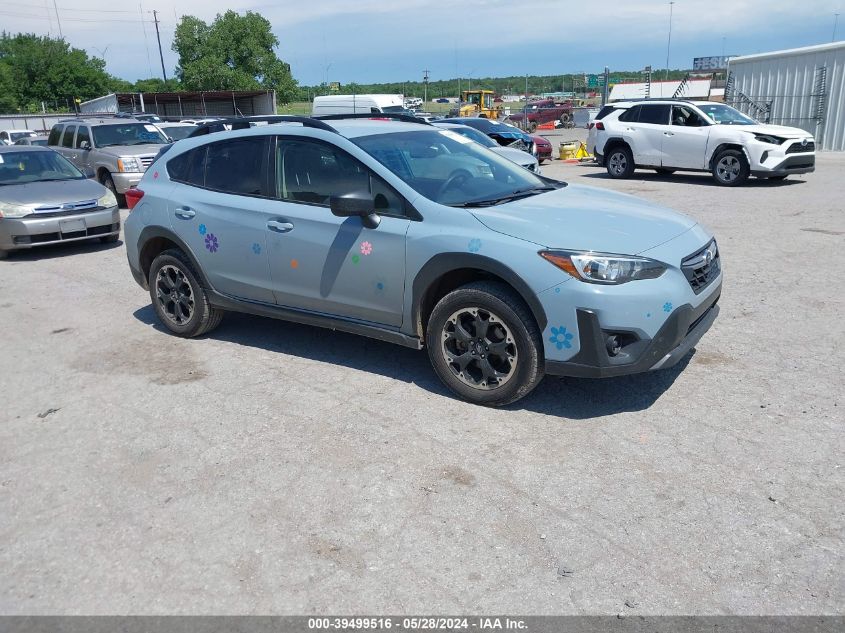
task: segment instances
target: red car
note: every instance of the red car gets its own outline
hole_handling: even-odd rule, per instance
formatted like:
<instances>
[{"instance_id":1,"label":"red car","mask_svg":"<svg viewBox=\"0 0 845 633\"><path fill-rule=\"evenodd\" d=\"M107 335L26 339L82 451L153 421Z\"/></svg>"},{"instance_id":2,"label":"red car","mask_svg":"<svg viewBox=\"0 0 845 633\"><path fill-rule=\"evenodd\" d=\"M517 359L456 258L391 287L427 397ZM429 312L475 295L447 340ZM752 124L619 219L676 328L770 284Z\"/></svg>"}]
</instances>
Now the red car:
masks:
<instances>
[{"instance_id":1,"label":"red car","mask_svg":"<svg viewBox=\"0 0 845 633\"><path fill-rule=\"evenodd\" d=\"M534 135L530 135L535 145L537 152L537 158L540 165L545 160L551 160L552 156L552 144L545 137Z\"/></svg>"},{"instance_id":2,"label":"red car","mask_svg":"<svg viewBox=\"0 0 845 633\"><path fill-rule=\"evenodd\" d=\"M563 104L557 104L551 99L530 102L525 108L517 111L510 115L510 120L521 127L521 124L527 113L528 127L529 131L534 131L539 124L547 123L553 121L559 120L564 127L572 127L573 117L573 108L570 102L566 102Z\"/></svg>"}]
</instances>

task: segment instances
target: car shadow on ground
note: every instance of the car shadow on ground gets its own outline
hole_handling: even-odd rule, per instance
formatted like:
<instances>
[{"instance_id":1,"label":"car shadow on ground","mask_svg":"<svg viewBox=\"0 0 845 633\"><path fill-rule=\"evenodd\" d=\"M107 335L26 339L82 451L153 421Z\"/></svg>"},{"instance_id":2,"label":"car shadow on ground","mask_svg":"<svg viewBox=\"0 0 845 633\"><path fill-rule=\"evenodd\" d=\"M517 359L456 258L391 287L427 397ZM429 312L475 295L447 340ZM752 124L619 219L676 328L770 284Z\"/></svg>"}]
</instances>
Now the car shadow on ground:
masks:
<instances>
[{"instance_id":1,"label":"car shadow on ground","mask_svg":"<svg viewBox=\"0 0 845 633\"><path fill-rule=\"evenodd\" d=\"M634 181L674 182L680 184L716 187L723 187L715 182L709 173L678 173L665 175L646 171L636 171L631 177L625 180ZM807 181L792 178L776 181L763 178L752 178L737 186L742 188L755 187L781 187L802 184ZM580 177L612 180L605 170L588 173L578 173Z\"/></svg>"},{"instance_id":2,"label":"car shadow on ground","mask_svg":"<svg viewBox=\"0 0 845 633\"><path fill-rule=\"evenodd\" d=\"M120 240L115 242L103 243L96 239L92 241L78 242L40 246L29 249L12 251L8 252L8 258L1 263L9 263L35 261L87 254L122 247L124 242Z\"/></svg>"},{"instance_id":3,"label":"car shadow on ground","mask_svg":"<svg viewBox=\"0 0 845 633\"><path fill-rule=\"evenodd\" d=\"M455 397L441 382L430 365L427 353L356 335L262 317L236 313L227 313L221 325L206 336L209 338L324 363L328 363L384 376L416 385L432 393L447 397ZM548 375L533 392L523 399L508 406L507 410L525 410L572 419L588 419L647 409L670 387L689 362L691 354L674 367L655 372L615 378L597 379L565 378ZM152 306L148 305L135 311L134 317L165 335L171 335L160 323Z\"/></svg>"}]
</instances>

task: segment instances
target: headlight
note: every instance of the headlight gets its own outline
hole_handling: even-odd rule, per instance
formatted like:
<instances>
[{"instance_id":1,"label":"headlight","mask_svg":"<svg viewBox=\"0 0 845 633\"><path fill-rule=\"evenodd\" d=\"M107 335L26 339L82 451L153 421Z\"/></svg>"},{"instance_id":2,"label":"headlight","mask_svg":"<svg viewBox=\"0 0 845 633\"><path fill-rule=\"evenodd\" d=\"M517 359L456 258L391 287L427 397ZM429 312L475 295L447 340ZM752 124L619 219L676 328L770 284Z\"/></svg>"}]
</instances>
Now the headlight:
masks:
<instances>
[{"instance_id":1,"label":"headlight","mask_svg":"<svg viewBox=\"0 0 845 633\"><path fill-rule=\"evenodd\" d=\"M117 163L119 172L142 172L143 169L139 160L135 157L123 157L118 159Z\"/></svg>"},{"instance_id":2,"label":"headlight","mask_svg":"<svg viewBox=\"0 0 845 633\"><path fill-rule=\"evenodd\" d=\"M0 202L0 218L20 218L32 214L33 212L32 208L27 206L11 204L9 203Z\"/></svg>"},{"instance_id":3,"label":"headlight","mask_svg":"<svg viewBox=\"0 0 845 633\"><path fill-rule=\"evenodd\" d=\"M117 201L115 195L111 191L107 191L103 196L98 199L97 203L99 207L103 207L105 208L115 206L117 205Z\"/></svg>"},{"instance_id":4,"label":"headlight","mask_svg":"<svg viewBox=\"0 0 845 633\"><path fill-rule=\"evenodd\" d=\"M656 261L642 257L586 252L556 251L540 251L540 256L580 281L590 283L618 285L636 280L657 278L666 271L666 266Z\"/></svg>"},{"instance_id":5,"label":"headlight","mask_svg":"<svg viewBox=\"0 0 845 633\"><path fill-rule=\"evenodd\" d=\"M780 145L786 140L779 137L763 134L755 134L755 139L760 142L771 144L776 144Z\"/></svg>"}]
</instances>

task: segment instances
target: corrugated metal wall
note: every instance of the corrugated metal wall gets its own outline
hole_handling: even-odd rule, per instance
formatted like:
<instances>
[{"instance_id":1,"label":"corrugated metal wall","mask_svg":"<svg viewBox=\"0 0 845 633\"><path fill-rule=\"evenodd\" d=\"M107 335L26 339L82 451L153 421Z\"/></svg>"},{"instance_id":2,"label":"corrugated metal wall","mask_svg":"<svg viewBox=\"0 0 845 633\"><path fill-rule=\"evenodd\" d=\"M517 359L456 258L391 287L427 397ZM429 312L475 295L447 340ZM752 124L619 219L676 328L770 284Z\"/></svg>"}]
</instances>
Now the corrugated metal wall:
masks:
<instances>
[{"instance_id":1,"label":"corrugated metal wall","mask_svg":"<svg viewBox=\"0 0 845 633\"><path fill-rule=\"evenodd\" d=\"M759 104L771 103L770 123L799 127L815 135L819 149L845 151L845 42L789 51L734 58L730 60L729 69L733 77L733 90L740 92ZM819 68L826 68L824 99L824 108L819 113L820 95L816 92ZM732 105L748 113L748 108L733 100Z\"/></svg>"}]
</instances>

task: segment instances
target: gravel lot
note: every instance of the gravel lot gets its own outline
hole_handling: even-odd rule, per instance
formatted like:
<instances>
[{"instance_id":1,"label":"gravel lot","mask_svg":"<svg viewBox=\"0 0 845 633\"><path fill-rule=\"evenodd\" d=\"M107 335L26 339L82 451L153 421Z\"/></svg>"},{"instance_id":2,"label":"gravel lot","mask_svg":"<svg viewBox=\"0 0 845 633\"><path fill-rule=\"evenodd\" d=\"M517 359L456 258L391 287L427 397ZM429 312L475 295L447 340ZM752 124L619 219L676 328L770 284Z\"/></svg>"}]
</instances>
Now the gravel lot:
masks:
<instances>
[{"instance_id":1,"label":"gravel lot","mask_svg":"<svg viewBox=\"0 0 845 633\"><path fill-rule=\"evenodd\" d=\"M0 388L0 612L7 614L322 613L845 614L845 434L843 430L843 311L845 155L821 155L816 173L778 183L753 181L738 190L715 187L706 175L662 177L641 171L631 181L610 181L597 166L550 164L546 175L627 192L680 209L713 229L720 240L726 274L719 319L692 356L670 371L601 381L547 378L529 398L505 410L487 410L455 400L440 386L424 354L355 336L235 314L207 338L187 341L166 335L157 324L147 296L131 279L122 244L45 249L0 262Z\"/></svg>"}]
</instances>

